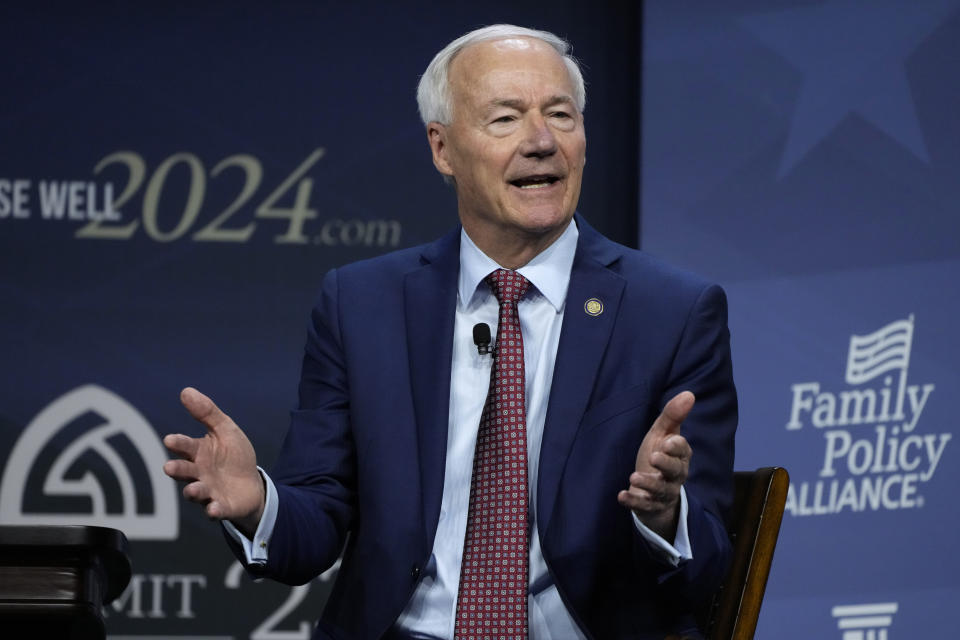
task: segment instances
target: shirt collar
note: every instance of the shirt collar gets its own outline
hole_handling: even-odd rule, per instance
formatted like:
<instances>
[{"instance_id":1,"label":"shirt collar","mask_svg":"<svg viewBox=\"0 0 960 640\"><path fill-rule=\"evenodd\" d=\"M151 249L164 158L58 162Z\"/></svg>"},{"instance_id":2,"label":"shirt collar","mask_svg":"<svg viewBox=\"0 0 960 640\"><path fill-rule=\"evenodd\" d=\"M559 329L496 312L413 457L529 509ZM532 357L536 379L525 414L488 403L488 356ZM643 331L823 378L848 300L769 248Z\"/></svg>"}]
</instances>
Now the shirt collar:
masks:
<instances>
[{"instance_id":1,"label":"shirt collar","mask_svg":"<svg viewBox=\"0 0 960 640\"><path fill-rule=\"evenodd\" d=\"M576 224L571 220L563 234L548 247L516 271L529 280L532 284L550 303L558 313L562 311L567 291L579 233ZM458 284L459 299L461 307L466 307L471 303L483 279L493 271L502 267L478 248L463 229L461 229L460 256L460 270ZM485 286L483 292L490 291Z\"/></svg>"}]
</instances>

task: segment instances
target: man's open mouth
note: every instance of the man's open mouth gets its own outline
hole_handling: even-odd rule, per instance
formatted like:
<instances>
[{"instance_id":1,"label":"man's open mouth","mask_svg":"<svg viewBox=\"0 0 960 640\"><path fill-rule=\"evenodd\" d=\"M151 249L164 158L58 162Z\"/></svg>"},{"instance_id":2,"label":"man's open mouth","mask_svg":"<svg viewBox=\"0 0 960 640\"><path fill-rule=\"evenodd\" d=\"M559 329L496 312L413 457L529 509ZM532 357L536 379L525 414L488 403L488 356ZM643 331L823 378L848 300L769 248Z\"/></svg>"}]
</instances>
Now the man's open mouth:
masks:
<instances>
[{"instance_id":1,"label":"man's open mouth","mask_svg":"<svg viewBox=\"0 0 960 640\"><path fill-rule=\"evenodd\" d=\"M540 175L538 176L531 176L509 181L509 183L522 189L532 189L545 188L555 183L561 179L557 176L551 175Z\"/></svg>"}]
</instances>

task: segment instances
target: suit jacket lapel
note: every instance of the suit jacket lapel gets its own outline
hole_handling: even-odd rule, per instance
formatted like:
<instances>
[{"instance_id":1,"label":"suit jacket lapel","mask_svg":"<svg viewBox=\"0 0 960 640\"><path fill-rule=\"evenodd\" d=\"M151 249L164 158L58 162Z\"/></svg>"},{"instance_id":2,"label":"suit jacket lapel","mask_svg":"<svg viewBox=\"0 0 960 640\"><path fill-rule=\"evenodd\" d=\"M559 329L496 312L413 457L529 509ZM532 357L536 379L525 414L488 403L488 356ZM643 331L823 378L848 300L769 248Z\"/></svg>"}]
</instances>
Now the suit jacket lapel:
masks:
<instances>
[{"instance_id":1,"label":"suit jacket lapel","mask_svg":"<svg viewBox=\"0 0 960 640\"><path fill-rule=\"evenodd\" d=\"M423 507L424 554L430 552L438 521L444 476L448 421L453 332L457 299L457 281L459 270L459 228L424 248L421 258L421 267L407 274L404 282L406 331L410 366L410 376L418 435L419 462Z\"/></svg>"},{"instance_id":2,"label":"suit jacket lapel","mask_svg":"<svg viewBox=\"0 0 960 640\"><path fill-rule=\"evenodd\" d=\"M624 286L622 277L607 267L620 257L620 248L588 226L578 214L576 219L580 233L569 284L541 448L537 494L538 527L542 536L549 525L567 458L594 387L594 381L606 350L617 315ZM602 304L602 311L598 314L596 304L586 305L592 299Z\"/></svg>"}]
</instances>

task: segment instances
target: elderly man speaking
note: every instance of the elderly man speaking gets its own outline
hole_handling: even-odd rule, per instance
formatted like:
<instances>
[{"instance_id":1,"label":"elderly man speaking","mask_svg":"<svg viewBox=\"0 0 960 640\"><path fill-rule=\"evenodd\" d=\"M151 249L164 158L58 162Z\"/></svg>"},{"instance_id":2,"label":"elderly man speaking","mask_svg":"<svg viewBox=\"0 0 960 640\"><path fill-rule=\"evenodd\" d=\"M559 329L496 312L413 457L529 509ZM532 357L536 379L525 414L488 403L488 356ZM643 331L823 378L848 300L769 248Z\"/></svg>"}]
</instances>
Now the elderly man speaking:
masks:
<instances>
[{"instance_id":1,"label":"elderly man speaking","mask_svg":"<svg viewBox=\"0 0 960 640\"><path fill-rule=\"evenodd\" d=\"M251 573L294 584L311 580L344 555L338 578L313 637L317 638L663 638L669 635L699 636L692 611L718 586L731 552L722 522L731 499L733 444L737 415L723 290L602 237L576 211L585 163L584 81L565 41L550 33L501 24L465 34L437 53L421 79L417 96L434 164L456 190L460 226L433 243L338 268L327 274L309 326L297 407L278 461L270 475L257 468L254 450L244 434L210 399L193 389L184 389L181 402L208 429L205 438L169 435L164 444L183 459L167 461L164 471L186 484L183 494L225 525L231 545Z\"/></svg>"}]
</instances>

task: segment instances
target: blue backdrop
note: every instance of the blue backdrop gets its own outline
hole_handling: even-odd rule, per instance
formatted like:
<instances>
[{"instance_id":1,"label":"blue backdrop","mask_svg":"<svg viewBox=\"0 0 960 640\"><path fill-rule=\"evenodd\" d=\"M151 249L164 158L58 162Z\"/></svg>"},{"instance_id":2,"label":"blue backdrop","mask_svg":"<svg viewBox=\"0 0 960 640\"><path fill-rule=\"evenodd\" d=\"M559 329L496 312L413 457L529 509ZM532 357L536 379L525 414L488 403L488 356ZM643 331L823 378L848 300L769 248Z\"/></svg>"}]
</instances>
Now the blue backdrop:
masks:
<instances>
[{"instance_id":1,"label":"blue backdrop","mask_svg":"<svg viewBox=\"0 0 960 640\"><path fill-rule=\"evenodd\" d=\"M473 27L506 20L568 35L587 69L589 158L580 210L602 231L720 281L729 292L736 375L743 409L736 466L784 465L793 475L790 498L758 633L759 638L872 640L951 635L948 612L960 602L959 560L951 542L960 517L951 489L958 480L951 401L960 391L960 342L951 320L958 314L960 161L960 0L916 2L664 2L552 3L488 3L272 2L46 5L7 2L0 10L0 87L0 522L103 522L128 532L134 565L132 586L107 612L111 634L305 639L329 588L329 575L297 589L247 580L226 550L218 532L159 472L161 434L193 428L176 399L187 383L208 392L248 430L263 464L273 462L293 403L307 316L320 276L331 266L432 239L455 223L455 200L433 169L412 98L417 78L437 48Z\"/></svg>"},{"instance_id":2,"label":"blue backdrop","mask_svg":"<svg viewBox=\"0 0 960 640\"><path fill-rule=\"evenodd\" d=\"M589 78L590 164L581 209L598 228L633 243L636 237L638 8L610 3L608 12L564 0L545 9L540 2L438 3L433 2L4 3L0 10L0 87L0 493L0 523L74 522L113 525L130 536L134 575L130 589L107 610L109 631L116 636L247 637L256 640L307 638L329 588L329 575L297 589L247 580L225 547L218 527L181 499L175 483L158 473L165 457L158 438L171 431L201 432L177 402L180 388L191 384L208 393L248 431L264 466L273 464L293 406L308 316L322 273L335 265L431 240L456 224L455 198L433 167L413 96L419 75L442 45L474 27L504 21L544 28L570 37Z\"/></svg>"},{"instance_id":3,"label":"blue backdrop","mask_svg":"<svg viewBox=\"0 0 960 640\"><path fill-rule=\"evenodd\" d=\"M955 550L960 514L954 488L960 480L953 401L960 391L957 282L960 275L960 118L960 2L931 0L920 2L649 2L645 4L642 109L642 248L720 280L729 293L735 369L742 407L736 466L784 465L792 475L791 491L757 637L764 638L868 640L954 636L953 611L960 602L960 557Z\"/></svg>"}]
</instances>

